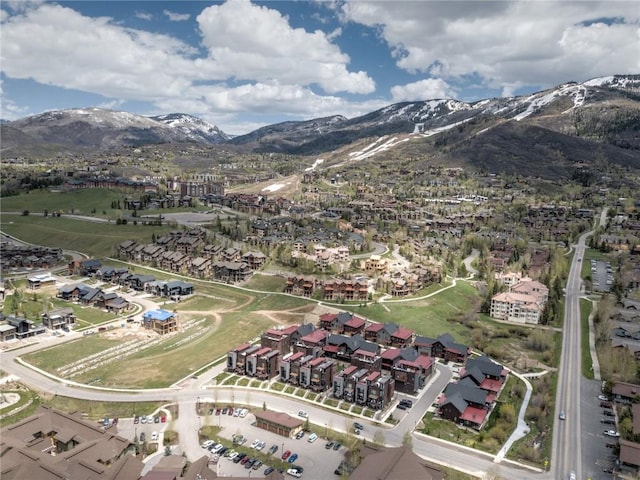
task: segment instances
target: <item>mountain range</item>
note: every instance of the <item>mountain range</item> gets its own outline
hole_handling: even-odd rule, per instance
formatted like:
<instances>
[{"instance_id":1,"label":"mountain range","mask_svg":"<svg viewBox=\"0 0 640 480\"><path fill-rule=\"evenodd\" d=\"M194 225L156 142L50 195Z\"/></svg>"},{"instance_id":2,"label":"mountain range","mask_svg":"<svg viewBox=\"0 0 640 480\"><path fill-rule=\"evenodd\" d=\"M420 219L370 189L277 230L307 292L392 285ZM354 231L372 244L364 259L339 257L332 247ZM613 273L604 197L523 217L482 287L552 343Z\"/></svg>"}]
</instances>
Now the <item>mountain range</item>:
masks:
<instances>
[{"instance_id":1,"label":"mountain range","mask_svg":"<svg viewBox=\"0 0 640 480\"><path fill-rule=\"evenodd\" d=\"M334 116L304 121L290 121L267 126L244 135L232 137L211 124L191 115L175 113L150 117L96 108L72 109L48 112L0 124L3 156L27 155L31 152L78 151L89 149L109 150L151 144L190 144L236 146L243 151L266 152L319 156L338 151L344 155L366 158L392 149L400 154L404 150L414 158L437 158L446 163L472 164L478 168L525 172L537 162L553 162L565 175L569 165L604 160L640 170L640 75L614 75L580 83L570 82L531 95L488 99L470 103L449 99L397 103L356 118Z\"/></svg>"}]
</instances>

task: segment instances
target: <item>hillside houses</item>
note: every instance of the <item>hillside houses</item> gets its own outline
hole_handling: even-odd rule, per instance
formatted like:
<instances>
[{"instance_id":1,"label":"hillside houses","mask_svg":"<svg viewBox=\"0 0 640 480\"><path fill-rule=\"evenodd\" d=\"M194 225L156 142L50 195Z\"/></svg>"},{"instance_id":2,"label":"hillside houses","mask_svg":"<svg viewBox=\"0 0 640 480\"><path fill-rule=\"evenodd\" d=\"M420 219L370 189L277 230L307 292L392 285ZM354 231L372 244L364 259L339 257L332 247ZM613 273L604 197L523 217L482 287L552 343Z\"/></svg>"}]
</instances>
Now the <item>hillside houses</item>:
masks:
<instances>
[{"instance_id":1,"label":"hillside houses","mask_svg":"<svg viewBox=\"0 0 640 480\"><path fill-rule=\"evenodd\" d=\"M201 279L212 279L232 283L242 282L250 277L255 269L262 268L267 257L259 252L249 252L243 256L240 250L233 248L224 248L212 245L206 245L202 242L200 234L187 235L181 250L171 250L172 246L177 249L184 236L180 237L175 233L160 238L153 244L138 244L132 241L126 241L120 244L119 249L120 257L135 263L146 264L171 272ZM137 290L145 290L137 283L133 288ZM195 248L188 248L184 245L193 246L194 242L198 244Z\"/></svg>"},{"instance_id":2,"label":"hillside houses","mask_svg":"<svg viewBox=\"0 0 640 480\"><path fill-rule=\"evenodd\" d=\"M12 269L20 269L24 268L33 269L48 269L62 263L64 259L62 249L38 246L34 245L17 245L11 242L4 241L0 243L0 271L6 271Z\"/></svg>"}]
</instances>

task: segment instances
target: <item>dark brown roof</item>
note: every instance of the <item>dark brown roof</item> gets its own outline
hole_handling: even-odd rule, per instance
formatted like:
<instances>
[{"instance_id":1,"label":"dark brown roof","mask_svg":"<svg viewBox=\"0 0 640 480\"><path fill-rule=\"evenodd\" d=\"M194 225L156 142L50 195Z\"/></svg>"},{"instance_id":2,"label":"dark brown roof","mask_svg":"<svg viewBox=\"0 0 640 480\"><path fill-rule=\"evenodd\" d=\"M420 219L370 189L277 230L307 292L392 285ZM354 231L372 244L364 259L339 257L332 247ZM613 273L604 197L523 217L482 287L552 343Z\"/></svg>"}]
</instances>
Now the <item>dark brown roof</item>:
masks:
<instances>
[{"instance_id":1,"label":"dark brown roof","mask_svg":"<svg viewBox=\"0 0 640 480\"><path fill-rule=\"evenodd\" d=\"M25 479L52 480L56 479L73 480L135 480L139 478L143 465L139 460L128 454L133 447L133 443L98 426L93 422L83 420L80 415L66 413L41 406L35 414L14 425L0 430L1 445L0 452L0 476L5 480L21 480ZM49 435L61 443L66 443L71 439L79 443L69 450L52 455L52 443Z\"/></svg>"},{"instance_id":2,"label":"dark brown roof","mask_svg":"<svg viewBox=\"0 0 640 480\"><path fill-rule=\"evenodd\" d=\"M626 440L621 439L619 443L620 443L620 461L627 464L636 466L640 466L640 443L631 442Z\"/></svg>"},{"instance_id":3,"label":"dark brown roof","mask_svg":"<svg viewBox=\"0 0 640 480\"><path fill-rule=\"evenodd\" d=\"M443 473L412 452L409 446L401 446L403 447L379 449L379 451L370 453L363 458L360 464L352 473L349 477L350 480L405 480L409 479L434 480L442 480L444 477Z\"/></svg>"},{"instance_id":4,"label":"dark brown roof","mask_svg":"<svg viewBox=\"0 0 640 480\"><path fill-rule=\"evenodd\" d=\"M303 421L299 419L282 412L277 412L269 410L262 411L258 411L254 412L256 419L262 419L268 421L290 428L295 428L302 425Z\"/></svg>"}]
</instances>

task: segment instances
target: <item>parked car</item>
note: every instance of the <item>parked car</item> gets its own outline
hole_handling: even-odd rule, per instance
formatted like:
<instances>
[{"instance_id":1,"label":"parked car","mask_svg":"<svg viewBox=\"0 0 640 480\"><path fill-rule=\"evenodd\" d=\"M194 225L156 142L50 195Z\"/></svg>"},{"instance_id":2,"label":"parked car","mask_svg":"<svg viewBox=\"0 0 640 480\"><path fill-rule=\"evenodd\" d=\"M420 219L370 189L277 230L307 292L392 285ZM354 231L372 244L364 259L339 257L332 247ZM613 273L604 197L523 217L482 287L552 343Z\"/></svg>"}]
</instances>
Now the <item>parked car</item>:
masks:
<instances>
[{"instance_id":1,"label":"parked car","mask_svg":"<svg viewBox=\"0 0 640 480\"><path fill-rule=\"evenodd\" d=\"M260 451L264 449L266 445L266 442L262 441L260 441L260 443L256 446L256 450Z\"/></svg>"},{"instance_id":2,"label":"parked car","mask_svg":"<svg viewBox=\"0 0 640 480\"><path fill-rule=\"evenodd\" d=\"M160 417L161 423L166 423L166 416L162 416Z\"/></svg>"},{"instance_id":3,"label":"parked car","mask_svg":"<svg viewBox=\"0 0 640 480\"><path fill-rule=\"evenodd\" d=\"M332 441L330 441L326 443L325 446L326 449L330 449L334 446L334 442Z\"/></svg>"},{"instance_id":4,"label":"parked car","mask_svg":"<svg viewBox=\"0 0 640 480\"><path fill-rule=\"evenodd\" d=\"M140 442L145 442L146 438L146 436L145 432L141 432L140 436L139 438Z\"/></svg>"},{"instance_id":5,"label":"parked car","mask_svg":"<svg viewBox=\"0 0 640 480\"><path fill-rule=\"evenodd\" d=\"M206 449L215 444L215 443L213 440L209 439L205 441L201 444L201 447Z\"/></svg>"},{"instance_id":6,"label":"parked car","mask_svg":"<svg viewBox=\"0 0 640 480\"><path fill-rule=\"evenodd\" d=\"M355 423L353 424L355 429L360 430L364 430L364 426L357 422L353 422Z\"/></svg>"},{"instance_id":7,"label":"parked car","mask_svg":"<svg viewBox=\"0 0 640 480\"><path fill-rule=\"evenodd\" d=\"M607 401L601 401L600 403L600 407L605 408L612 408L613 406L611 402Z\"/></svg>"},{"instance_id":8,"label":"parked car","mask_svg":"<svg viewBox=\"0 0 640 480\"><path fill-rule=\"evenodd\" d=\"M249 447L253 449L257 447L260 442L259 438L258 440L257 438L256 441L255 439Z\"/></svg>"},{"instance_id":9,"label":"parked car","mask_svg":"<svg viewBox=\"0 0 640 480\"><path fill-rule=\"evenodd\" d=\"M247 464L251 459L252 461L252 457L247 456L249 455L244 454L244 455L240 462L243 465Z\"/></svg>"},{"instance_id":10,"label":"parked car","mask_svg":"<svg viewBox=\"0 0 640 480\"><path fill-rule=\"evenodd\" d=\"M340 449L342 445L341 444L340 442L336 442L333 446L333 450L336 451Z\"/></svg>"},{"instance_id":11,"label":"parked car","mask_svg":"<svg viewBox=\"0 0 640 480\"><path fill-rule=\"evenodd\" d=\"M604 433L605 436L614 437L619 437L620 435L618 431L614 430L605 430Z\"/></svg>"},{"instance_id":12,"label":"parked car","mask_svg":"<svg viewBox=\"0 0 640 480\"><path fill-rule=\"evenodd\" d=\"M233 407L229 407L228 411L228 415L231 416L232 416L234 412L234 408Z\"/></svg>"},{"instance_id":13,"label":"parked car","mask_svg":"<svg viewBox=\"0 0 640 480\"><path fill-rule=\"evenodd\" d=\"M615 425L615 420L611 418L602 418L601 421L601 423L606 424Z\"/></svg>"},{"instance_id":14,"label":"parked car","mask_svg":"<svg viewBox=\"0 0 640 480\"><path fill-rule=\"evenodd\" d=\"M155 416L154 419L154 423L160 423L160 418L159 416Z\"/></svg>"},{"instance_id":15,"label":"parked car","mask_svg":"<svg viewBox=\"0 0 640 480\"><path fill-rule=\"evenodd\" d=\"M244 408L240 411L239 416L241 418L245 418L249 412L249 410L245 408Z\"/></svg>"},{"instance_id":16,"label":"parked car","mask_svg":"<svg viewBox=\"0 0 640 480\"><path fill-rule=\"evenodd\" d=\"M298 432L295 437L296 439L300 439L304 437L304 430L303 432L302 430Z\"/></svg>"},{"instance_id":17,"label":"parked car","mask_svg":"<svg viewBox=\"0 0 640 480\"><path fill-rule=\"evenodd\" d=\"M294 453L288 458L287 462L292 464L293 463L297 460L298 456L296 453Z\"/></svg>"},{"instance_id":18,"label":"parked car","mask_svg":"<svg viewBox=\"0 0 640 480\"><path fill-rule=\"evenodd\" d=\"M228 409L229 408L225 407L223 408L221 413L224 415L226 415L228 411Z\"/></svg>"},{"instance_id":19,"label":"parked car","mask_svg":"<svg viewBox=\"0 0 640 480\"><path fill-rule=\"evenodd\" d=\"M210 408L208 411L208 415L212 415L214 411L214 408Z\"/></svg>"},{"instance_id":20,"label":"parked car","mask_svg":"<svg viewBox=\"0 0 640 480\"><path fill-rule=\"evenodd\" d=\"M598 396L598 399L602 401L608 401L609 399L606 395L602 395L602 394Z\"/></svg>"},{"instance_id":21,"label":"parked car","mask_svg":"<svg viewBox=\"0 0 640 480\"><path fill-rule=\"evenodd\" d=\"M278 446L275 444L273 444L270 448L268 452L269 454L273 454L278 450Z\"/></svg>"},{"instance_id":22,"label":"parked car","mask_svg":"<svg viewBox=\"0 0 640 480\"><path fill-rule=\"evenodd\" d=\"M274 467L270 466L269 466L264 470L263 475L266 476L273 472L275 469Z\"/></svg>"},{"instance_id":23,"label":"parked car","mask_svg":"<svg viewBox=\"0 0 640 480\"><path fill-rule=\"evenodd\" d=\"M603 415L608 416L614 416L616 415L612 412L614 411L608 410L603 410Z\"/></svg>"},{"instance_id":24,"label":"parked car","mask_svg":"<svg viewBox=\"0 0 640 480\"><path fill-rule=\"evenodd\" d=\"M140 423L142 424L146 424L147 422L147 418L146 416L142 416L140 419Z\"/></svg>"},{"instance_id":25,"label":"parked car","mask_svg":"<svg viewBox=\"0 0 640 480\"><path fill-rule=\"evenodd\" d=\"M308 413L304 411L299 411L298 414L298 416L304 418L308 418Z\"/></svg>"},{"instance_id":26,"label":"parked car","mask_svg":"<svg viewBox=\"0 0 640 480\"><path fill-rule=\"evenodd\" d=\"M287 474L296 478L301 478L303 473L298 470L293 468L291 468L286 471Z\"/></svg>"},{"instance_id":27,"label":"parked car","mask_svg":"<svg viewBox=\"0 0 640 480\"><path fill-rule=\"evenodd\" d=\"M254 470L258 470L263 464L259 459L255 459L252 465L252 469Z\"/></svg>"},{"instance_id":28,"label":"parked car","mask_svg":"<svg viewBox=\"0 0 640 480\"><path fill-rule=\"evenodd\" d=\"M217 408L215 412L215 415L220 415L221 411L221 408Z\"/></svg>"},{"instance_id":29,"label":"parked car","mask_svg":"<svg viewBox=\"0 0 640 480\"><path fill-rule=\"evenodd\" d=\"M282 454L281 459L283 460L287 460L291 454L291 451L289 450L287 450Z\"/></svg>"},{"instance_id":30,"label":"parked car","mask_svg":"<svg viewBox=\"0 0 640 480\"><path fill-rule=\"evenodd\" d=\"M308 437L308 442L311 443L316 442L314 441L318 438L317 434L313 433Z\"/></svg>"},{"instance_id":31,"label":"parked car","mask_svg":"<svg viewBox=\"0 0 640 480\"><path fill-rule=\"evenodd\" d=\"M240 409L235 409L233 415L235 417L239 417L240 411Z\"/></svg>"},{"instance_id":32,"label":"parked car","mask_svg":"<svg viewBox=\"0 0 640 480\"><path fill-rule=\"evenodd\" d=\"M135 424L139 424L140 420L140 417L136 416L135 415L133 422Z\"/></svg>"}]
</instances>

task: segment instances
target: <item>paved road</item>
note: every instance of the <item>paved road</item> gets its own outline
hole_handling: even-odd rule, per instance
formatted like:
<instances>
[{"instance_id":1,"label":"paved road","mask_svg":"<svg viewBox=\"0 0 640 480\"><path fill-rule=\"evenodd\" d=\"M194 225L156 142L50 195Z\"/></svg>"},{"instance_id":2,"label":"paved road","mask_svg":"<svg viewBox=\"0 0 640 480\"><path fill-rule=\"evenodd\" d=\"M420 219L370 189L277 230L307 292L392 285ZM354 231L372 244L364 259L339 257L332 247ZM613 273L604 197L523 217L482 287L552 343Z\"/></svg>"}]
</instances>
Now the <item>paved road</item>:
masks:
<instances>
[{"instance_id":1,"label":"paved road","mask_svg":"<svg viewBox=\"0 0 640 480\"><path fill-rule=\"evenodd\" d=\"M581 279L580 275L585 248L585 240L593 232L587 232L580 237L576 247L566 286L564 329L562 353L558 375L558 385L556 395L556 412L564 411L566 415L566 420L555 419L554 425L552 470L557 479L568 478L570 472L574 471L578 479L583 477L581 446L582 436L580 383L582 378L581 359L581 324L579 300L581 293Z\"/></svg>"}]
</instances>

